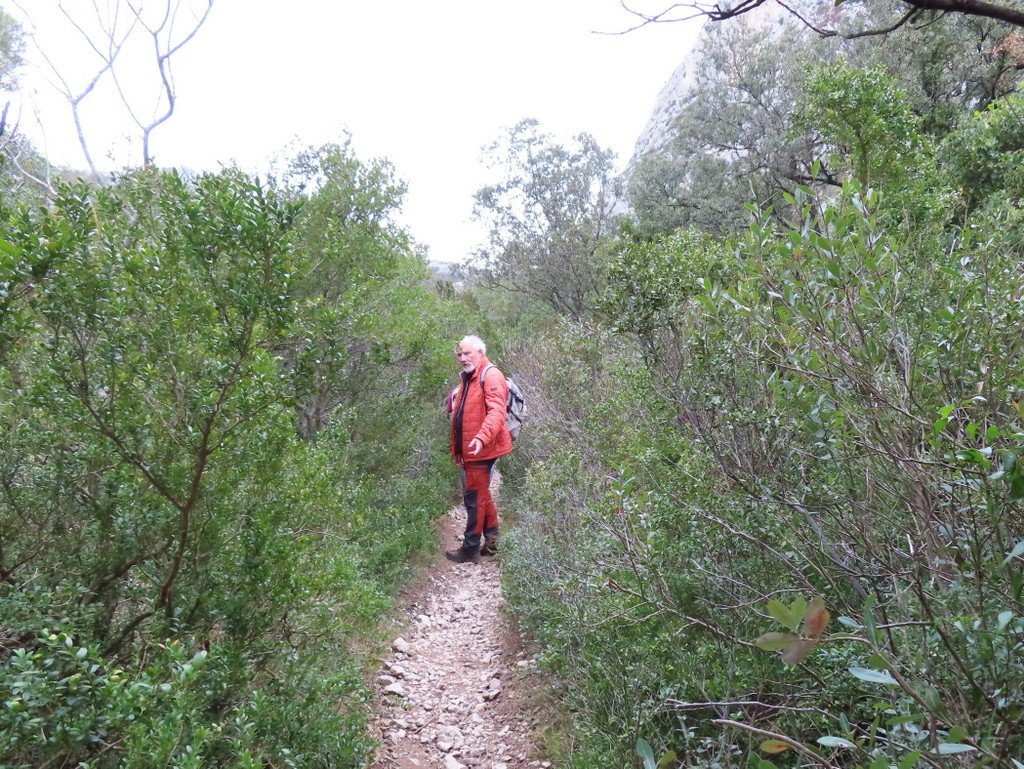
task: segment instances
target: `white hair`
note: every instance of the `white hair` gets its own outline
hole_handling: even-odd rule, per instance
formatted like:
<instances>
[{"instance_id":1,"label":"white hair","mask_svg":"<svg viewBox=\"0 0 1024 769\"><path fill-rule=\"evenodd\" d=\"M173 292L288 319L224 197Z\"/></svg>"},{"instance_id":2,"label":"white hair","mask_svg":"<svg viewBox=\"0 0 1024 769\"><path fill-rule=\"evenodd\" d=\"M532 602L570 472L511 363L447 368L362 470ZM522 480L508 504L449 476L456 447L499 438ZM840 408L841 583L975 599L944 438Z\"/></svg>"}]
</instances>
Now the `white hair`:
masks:
<instances>
[{"instance_id":1,"label":"white hair","mask_svg":"<svg viewBox=\"0 0 1024 769\"><path fill-rule=\"evenodd\" d=\"M475 335L467 335L460 342L460 346L467 343L470 344L473 349L478 350L484 354L486 354L486 345L480 337Z\"/></svg>"}]
</instances>

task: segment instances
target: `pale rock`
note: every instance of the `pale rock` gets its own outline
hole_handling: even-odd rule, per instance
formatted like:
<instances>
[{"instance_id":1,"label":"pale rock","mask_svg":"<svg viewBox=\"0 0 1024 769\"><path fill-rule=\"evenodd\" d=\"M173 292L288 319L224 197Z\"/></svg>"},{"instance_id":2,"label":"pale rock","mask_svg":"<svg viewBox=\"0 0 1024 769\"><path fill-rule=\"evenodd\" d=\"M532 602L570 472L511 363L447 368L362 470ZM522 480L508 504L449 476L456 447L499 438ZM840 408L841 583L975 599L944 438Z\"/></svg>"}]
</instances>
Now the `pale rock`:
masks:
<instances>
[{"instance_id":1,"label":"pale rock","mask_svg":"<svg viewBox=\"0 0 1024 769\"><path fill-rule=\"evenodd\" d=\"M407 610L411 627L391 642L390 660L382 662L375 689L387 691L386 707L378 717L376 732L382 745L380 759L415 769L550 769L551 764L538 761L530 737L530 708L526 708L512 720L501 719L493 703L500 698L515 698L517 685L537 664L528 651L520 649L512 659L506 657L498 636L511 630L486 607L501 606L504 600L500 590L497 567L473 570L471 580L468 573L451 571L430 577L432 594ZM452 517L462 523L463 511Z\"/></svg>"},{"instance_id":2,"label":"pale rock","mask_svg":"<svg viewBox=\"0 0 1024 769\"><path fill-rule=\"evenodd\" d=\"M483 695L485 700L491 701L497 698L502 693L502 685L500 680L496 678L489 680L487 689Z\"/></svg>"}]
</instances>

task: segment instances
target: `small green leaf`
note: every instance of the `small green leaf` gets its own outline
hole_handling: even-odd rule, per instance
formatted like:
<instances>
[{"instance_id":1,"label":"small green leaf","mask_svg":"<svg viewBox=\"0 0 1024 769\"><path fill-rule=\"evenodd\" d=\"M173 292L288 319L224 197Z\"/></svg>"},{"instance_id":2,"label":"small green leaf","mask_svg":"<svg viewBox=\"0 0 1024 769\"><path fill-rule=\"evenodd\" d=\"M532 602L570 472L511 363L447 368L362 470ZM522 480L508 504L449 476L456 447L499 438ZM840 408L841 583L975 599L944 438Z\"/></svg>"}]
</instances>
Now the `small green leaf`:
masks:
<instances>
[{"instance_id":1,"label":"small green leaf","mask_svg":"<svg viewBox=\"0 0 1024 769\"><path fill-rule=\"evenodd\" d=\"M1001 564L1005 566L1011 561L1022 554L1024 554L1024 540L1017 543Z\"/></svg>"},{"instance_id":2,"label":"small green leaf","mask_svg":"<svg viewBox=\"0 0 1024 769\"><path fill-rule=\"evenodd\" d=\"M797 628L804 618L807 613L808 603L803 597L797 597L790 605L789 609L795 623L796 623L792 628L793 630L797 630Z\"/></svg>"},{"instance_id":3,"label":"small green leaf","mask_svg":"<svg viewBox=\"0 0 1024 769\"><path fill-rule=\"evenodd\" d=\"M638 738L636 745L636 752L643 762L645 769L657 769L657 765L654 758L653 751L649 743L642 738Z\"/></svg>"},{"instance_id":4,"label":"small green leaf","mask_svg":"<svg viewBox=\"0 0 1024 769\"><path fill-rule=\"evenodd\" d=\"M884 684L889 685L898 685L898 683L887 670L875 670L867 668L857 667L850 667L849 672L859 679L867 682Z\"/></svg>"},{"instance_id":5,"label":"small green leaf","mask_svg":"<svg viewBox=\"0 0 1024 769\"><path fill-rule=\"evenodd\" d=\"M780 601L771 598L768 602L766 607L769 614L782 625L791 630L796 630L801 618L795 618L789 608Z\"/></svg>"},{"instance_id":6,"label":"small green leaf","mask_svg":"<svg viewBox=\"0 0 1024 769\"><path fill-rule=\"evenodd\" d=\"M880 670L884 670L888 669L888 665L884 656L877 653L870 656L867 661L867 666L873 669Z\"/></svg>"},{"instance_id":7,"label":"small green leaf","mask_svg":"<svg viewBox=\"0 0 1024 769\"><path fill-rule=\"evenodd\" d=\"M775 739L770 739L761 743L760 748L761 751L768 754L778 754L791 749L791 747L788 743Z\"/></svg>"},{"instance_id":8,"label":"small green leaf","mask_svg":"<svg viewBox=\"0 0 1024 769\"><path fill-rule=\"evenodd\" d=\"M1000 612L998 616L998 630L1003 631L1013 618L1014 614L1012 611L1006 610L1007 611Z\"/></svg>"},{"instance_id":9,"label":"small green leaf","mask_svg":"<svg viewBox=\"0 0 1024 769\"><path fill-rule=\"evenodd\" d=\"M879 645L879 636L873 611L877 600L876 596L872 594L867 597L864 602L863 609L864 626L866 630L869 640L877 646Z\"/></svg>"},{"instance_id":10,"label":"small green leaf","mask_svg":"<svg viewBox=\"0 0 1024 769\"><path fill-rule=\"evenodd\" d=\"M840 624L846 627L851 629L858 630L864 627L860 623L853 619L849 617L845 616L841 616L836 619Z\"/></svg>"},{"instance_id":11,"label":"small green leaf","mask_svg":"<svg viewBox=\"0 0 1024 769\"><path fill-rule=\"evenodd\" d=\"M962 726L957 725L950 728L946 739L950 742L958 743L963 741L967 736L967 730Z\"/></svg>"},{"instance_id":12,"label":"small green leaf","mask_svg":"<svg viewBox=\"0 0 1024 769\"><path fill-rule=\"evenodd\" d=\"M657 765L657 769L668 769L669 766L677 762L677 754L673 751L668 751L662 756Z\"/></svg>"},{"instance_id":13,"label":"small green leaf","mask_svg":"<svg viewBox=\"0 0 1024 769\"><path fill-rule=\"evenodd\" d=\"M755 641L755 645L759 648L769 651L784 651L800 639L792 633L769 632L763 634Z\"/></svg>"},{"instance_id":14,"label":"small green leaf","mask_svg":"<svg viewBox=\"0 0 1024 769\"><path fill-rule=\"evenodd\" d=\"M855 743L843 738L829 735L820 737L815 741L819 744L828 747L839 747L844 748L855 747Z\"/></svg>"},{"instance_id":15,"label":"small green leaf","mask_svg":"<svg viewBox=\"0 0 1024 769\"><path fill-rule=\"evenodd\" d=\"M897 766L897 769L913 769L913 768L924 753L916 750L909 753L901 760Z\"/></svg>"},{"instance_id":16,"label":"small green leaf","mask_svg":"<svg viewBox=\"0 0 1024 769\"><path fill-rule=\"evenodd\" d=\"M938 755L949 755L976 751L979 749L968 744L958 743L943 743L938 746Z\"/></svg>"},{"instance_id":17,"label":"small green leaf","mask_svg":"<svg viewBox=\"0 0 1024 769\"><path fill-rule=\"evenodd\" d=\"M1010 501L1019 501L1024 499L1024 472L1016 472L1011 476L1010 485L1010 491L1006 498Z\"/></svg>"}]
</instances>

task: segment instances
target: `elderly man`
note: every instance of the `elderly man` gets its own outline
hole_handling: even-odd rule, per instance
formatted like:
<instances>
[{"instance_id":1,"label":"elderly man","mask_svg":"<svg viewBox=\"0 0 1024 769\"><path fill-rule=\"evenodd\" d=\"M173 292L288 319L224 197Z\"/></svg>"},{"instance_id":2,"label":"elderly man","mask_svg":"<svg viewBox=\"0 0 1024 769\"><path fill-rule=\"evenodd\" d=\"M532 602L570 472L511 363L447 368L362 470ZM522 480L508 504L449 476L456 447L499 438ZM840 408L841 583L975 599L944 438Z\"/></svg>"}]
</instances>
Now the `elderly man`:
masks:
<instances>
[{"instance_id":1,"label":"elderly man","mask_svg":"<svg viewBox=\"0 0 1024 769\"><path fill-rule=\"evenodd\" d=\"M447 559L460 563L479 563L481 555L496 555L498 539L498 515L490 490L490 481L497 458L512 451L512 439L506 425L506 408L508 388L504 374L487 359L485 343L478 336L468 336L460 341L456 355L462 369L461 382L454 396L451 424L451 451L454 461L462 470L463 495L467 514L466 526L461 547L444 553Z\"/></svg>"}]
</instances>

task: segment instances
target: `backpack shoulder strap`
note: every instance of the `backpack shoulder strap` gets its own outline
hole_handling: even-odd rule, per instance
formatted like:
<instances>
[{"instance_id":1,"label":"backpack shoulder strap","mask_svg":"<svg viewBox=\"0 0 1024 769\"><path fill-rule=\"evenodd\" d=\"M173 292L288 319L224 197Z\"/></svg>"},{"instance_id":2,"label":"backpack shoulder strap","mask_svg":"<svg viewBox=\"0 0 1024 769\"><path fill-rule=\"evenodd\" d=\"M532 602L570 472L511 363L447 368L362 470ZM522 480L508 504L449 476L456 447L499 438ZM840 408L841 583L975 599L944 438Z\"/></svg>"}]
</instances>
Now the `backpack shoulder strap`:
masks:
<instances>
[{"instance_id":1,"label":"backpack shoulder strap","mask_svg":"<svg viewBox=\"0 0 1024 769\"><path fill-rule=\"evenodd\" d=\"M485 377L488 370L494 366L494 364L487 364L481 372L479 379L482 390L485 384Z\"/></svg>"}]
</instances>

